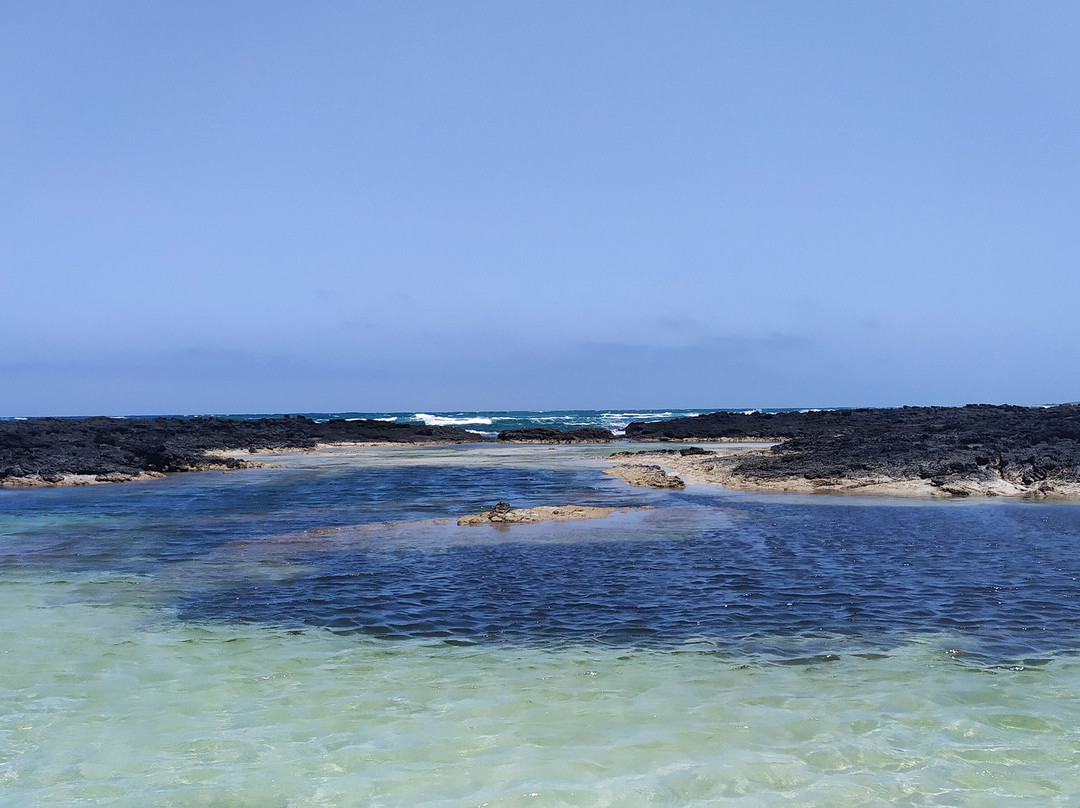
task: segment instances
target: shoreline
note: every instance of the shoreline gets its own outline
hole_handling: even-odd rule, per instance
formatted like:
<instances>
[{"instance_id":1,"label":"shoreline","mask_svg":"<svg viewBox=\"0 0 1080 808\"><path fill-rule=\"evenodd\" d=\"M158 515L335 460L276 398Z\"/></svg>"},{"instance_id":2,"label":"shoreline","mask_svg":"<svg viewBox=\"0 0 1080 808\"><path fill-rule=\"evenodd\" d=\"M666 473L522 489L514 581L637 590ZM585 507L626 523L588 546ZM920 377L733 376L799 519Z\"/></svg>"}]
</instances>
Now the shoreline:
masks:
<instances>
[{"instance_id":1,"label":"shoreline","mask_svg":"<svg viewBox=\"0 0 1080 808\"><path fill-rule=\"evenodd\" d=\"M483 442L484 438L459 427L390 423L371 419L315 421L304 416L244 420L210 417L189 418L163 417L133 420L95 417L73 419L45 418L0 422L0 488L31 488L80 485L150 479L158 475L193 471L230 470L257 467L258 461L244 461L232 455L241 452L253 454L269 450L305 451L327 445L394 444L453 444Z\"/></svg>"},{"instance_id":2,"label":"shoreline","mask_svg":"<svg viewBox=\"0 0 1080 808\"><path fill-rule=\"evenodd\" d=\"M270 466L277 455L358 454L375 447L398 446L420 447L473 445L545 448L626 443L650 446L639 452L614 452L609 459L632 458L637 468L625 473L628 482L646 487L673 487L673 481L642 466L642 460L673 471L691 484L713 484L744 491L783 493L829 493L932 498L993 497L1080 500L1080 404L1039 408L981 405L797 412L720 412L663 421L630 422L621 440L605 429L558 430L546 428L507 430L494 440L460 428L390 423L374 420L316 422L303 416L241 420L218 418L122 420L99 417L80 419L48 418L0 422L0 489L17 489L89 485L157 479L173 473L196 471L233 471ZM690 443L718 445L716 450L686 446Z\"/></svg>"},{"instance_id":3,"label":"shoreline","mask_svg":"<svg viewBox=\"0 0 1080 808\"><path fill-rule=\"evenodd\" d=\"M782 441L767 451L741 453L738 458L712 459L684 457L676 450L659 450L657 454L692 477L742 490L800 493L851 493L942 498L989 497L999 496L1032 499L1080 499L1080 404L1036 408L1007 405L967 405L963 407L914 407L765 413L759 412L718 412L700 416L627 425L626 437L633 440L680 443L733 438L777 437Z\"/></svg>"},{"instance_id":4,"label":"shoreline","mask_svg":"<svg viewBox=\"0 0 1080 808\"><path fill-rule=\"evenodd\" d=\"M1010 500L1080 502L1080 483L1045 481L1027 486L999 478L986 480L958 479L942 485L929 479L879 476L763 479L739 471L740 464L753 457L766 455L773 447L762 448L763 441L740 441L728 439L714 443L751 445L714 452L693 447L689 451L666 448L616 452L608 456L592 455L584 459L605 462L601 473L622 479L625 484L639 487L680 490L688 485L710 485L748 493L785 494L811 494L944 500L1000 498ZM360 455L370 449L425 448L461 446L444 442L386 443L366 441L256 450L230 449L208 452L208 458L222 460L178 473L142 472L135 474L65 474L51 480L31 477L0 479L0 489L17 490L87 486L158 480L180 473L213 471L231 473L252 469L286 467L272 461L290 455ZM513 445L523 450L541 449L545 444L519 443ZM269 462L249 460L253 456L266 457ZM715 441L699 440L692 443L710 443Z\"/></svg>"},{"instance_id":5,"label":"shoreline","mask_svg":"<svg viewBox=\"0 0 1080 808\"><path fill-rule=\"evenodd\" d=\"M58 475L52 479L45 479L40 476L7 477L0 479L0 489L28 489L70 487L79 487L93 485L102 485L132 482L139 482L164 478L169 476L162 472L140 472L136 474L122 474L118 473L100 474L78 474L74 473Z\"/></svg>"},{"instance_id":6,"label":"shoreline","mask_svg":"<svg viewBox=\"0 0 1080 808\"><path fill-rule=\"evenodd\" d=\"M643 463L652 463L666 471L669 478L681 479L686 485L712 485L749 493L813 494L946 500L951 499L992 499L996 498L1035 501L1080 502L1080 482L1042 483L1031 486L1023 486L1004 480L957 480L941 485L927 479L878 476L856 477L758 479L738 472L738 465L745 457L761 450L749 449L718 455L695 455L684 457L647 451L635 452L630 460L605 469L604 473L625 479L628 470ZM662 485L649 487L674 487L666 483Z\"/></svg>"}]
</instances>

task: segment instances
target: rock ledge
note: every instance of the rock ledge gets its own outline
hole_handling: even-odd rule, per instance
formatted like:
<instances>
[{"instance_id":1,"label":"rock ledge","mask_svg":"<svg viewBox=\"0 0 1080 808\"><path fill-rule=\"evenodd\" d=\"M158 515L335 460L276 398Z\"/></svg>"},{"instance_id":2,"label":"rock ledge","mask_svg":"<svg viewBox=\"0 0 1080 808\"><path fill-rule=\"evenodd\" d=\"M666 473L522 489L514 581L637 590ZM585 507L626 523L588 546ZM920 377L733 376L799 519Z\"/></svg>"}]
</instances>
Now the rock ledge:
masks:
<instances>
[{"instance_id":1,"label":"rock ledge","mask_svg":"<svg viewBox=\"0 0 1080 808\"><path fill-rule=\"evenodd\" d=\"M667 473L660 465L637 464L622 464L604 469L604 473L613 476L619 477L630 485L660 489L682 489L686 487L686 483L679 477Z\"/></svg>"},{"instance_id":2,"label":"rock ledge","mask_svg":"<svg viewBox=\"0 0 1080 808\"><path fill-rule=\"evenodd\" d=\"M530 427L501 431L496 438L501 442L554 444L595 443L608 443L618 441L617 437L609 430L601 428L583 428L566 430L544 427Z\"/></svg>"}]
</instances>

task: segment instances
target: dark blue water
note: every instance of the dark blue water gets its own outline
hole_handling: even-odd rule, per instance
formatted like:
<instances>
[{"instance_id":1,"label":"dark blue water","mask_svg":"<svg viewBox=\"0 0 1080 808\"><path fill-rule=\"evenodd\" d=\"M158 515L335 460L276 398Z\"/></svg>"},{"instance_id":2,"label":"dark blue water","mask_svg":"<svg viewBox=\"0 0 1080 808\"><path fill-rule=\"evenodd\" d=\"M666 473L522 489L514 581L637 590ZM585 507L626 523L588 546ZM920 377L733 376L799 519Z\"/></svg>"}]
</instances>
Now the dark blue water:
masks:
<instances>
[{"instance_id":1,"label":"dark blue water","mask_svg":"<svg viewBox=\"0 0 1080 808\"><path fill-rule=\"evenodd\" d=\"M0 571L44 575L85 571L130 573L161 581L163 605L190 621L241 621L286 626L315 626L394 639L422 637L469 643L675 645L688 642L782 656L797 648L826 652L837 636L848 638L870 649L888 649L912 634L942 634L962 652L989 663L1070 654L1080 649L1080 506L1015 503L903 503L691 492L653 492L628 487L593 468L450 467L291 469L177 476L164 481L92 488L0 492ZM384 535L375 527L353 541L287 543L281 537L316 528L443 518L469 513L500 498L519 506L564 503L659 506L643 518L504 530L448 526L432 540L412 543L408 526ZM259 563L230 567L232 548L274 546L273 565L291 574L275 577L259 574ZM453 531L484 531L484 542L455 542Z\"/></svg>"},{"instance_id":2,"label":"dark blue water","mask_svg":"<svg viewBox=\"0 0 1080 808\"><path fill-rule=\"evenodd\" d=\"M648 409L524 411L509 411L401 412L380 411L368 412L318 412L296 413L317 421L326 421L330 419L375 419L398 423L459 426L492 438L501 430L535 427L570 429L585 427L599 427L613 430L620 433L630 421L652 421L683 417L716 411L721 408L699 408L695 409ZM203 414L173 414L168 417L192 418L208 416L244 420L281 417L280 413L207 413ZM762 412L791 412L795 409L763 409ZM158 415L128 415L132 418L154 418ZM0 420L14 420L1 416Z\"/></svg>"}]
</instances>

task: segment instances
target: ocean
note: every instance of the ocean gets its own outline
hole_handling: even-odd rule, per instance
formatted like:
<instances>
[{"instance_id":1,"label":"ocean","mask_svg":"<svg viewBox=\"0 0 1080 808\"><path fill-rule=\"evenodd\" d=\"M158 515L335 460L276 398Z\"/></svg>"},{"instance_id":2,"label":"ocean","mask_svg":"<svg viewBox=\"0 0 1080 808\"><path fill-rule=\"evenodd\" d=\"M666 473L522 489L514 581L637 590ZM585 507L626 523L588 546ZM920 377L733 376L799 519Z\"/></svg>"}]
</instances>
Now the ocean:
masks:
<instances>
[{"instance_id":1,"label":"ocean","mask_svg":"<svg viewBox=\"0 0 1080 808\"><path fill-rule=\"evenodd\" d=\"M289 414L300 415L322 422L332 419L370 419L390 422L439 426L459 426L482 437L495 437L499 431L529 427L544 427L566 429L597 427L609 429L619 436L630 421L650 421L692 416L716 410L651 409L647 410L581 410L531 411L407 412L376 411L372 412L306 412ZM176 413L168 416L186 418L211 416L222 418L249 420L271 417L281 417L282 413L212 413L184 414ZM780 412L797 410L753 409L744 412ZM125 418L152 418L158 415L130 415ZM0 420L26 420L21 418L0 417Z\"/></svg>"},{"instance_id":2,"label":"ocean","mask_svg":"<svg viewBox=\"0 0 1080 808\"><path fill-rule=\"evenodd\" d=\"M933 501L743 493L703 485L670 492L636 488L601 473L607 453L633 447L632 446L398 446L280 455L278 468L184 474L147 482L56 489L0 490L0 805L346 806L1080 805L1080 505L999 501ZM699 411L614 411L549 413L339 413L463 425L486 434L528 425L625 427L627 422ZM569 503L627 508L606 519L533 525L458 527L452 520L500 500L518 507Z\"/></svg>"}]
</instances>

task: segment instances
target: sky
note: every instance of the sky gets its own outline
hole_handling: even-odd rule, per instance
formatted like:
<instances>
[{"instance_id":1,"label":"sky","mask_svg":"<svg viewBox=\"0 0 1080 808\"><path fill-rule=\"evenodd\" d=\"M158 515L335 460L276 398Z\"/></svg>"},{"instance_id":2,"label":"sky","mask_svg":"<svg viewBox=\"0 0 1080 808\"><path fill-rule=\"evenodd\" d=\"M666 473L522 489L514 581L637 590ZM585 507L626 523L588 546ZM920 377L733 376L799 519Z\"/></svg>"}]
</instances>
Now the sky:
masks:
<instances>
[{"instance_id":1,"label":"sky","mask_svg":"<svg viewBox=\"0 0 1080 808\"><path fill-rule=\"evenodd\" d=\"M1065 2L410 2L0 2L0 416L530 409L821 407L985 403L1046 404L1080 400L1080 4Z\"/></svg>"}]
</instances>

